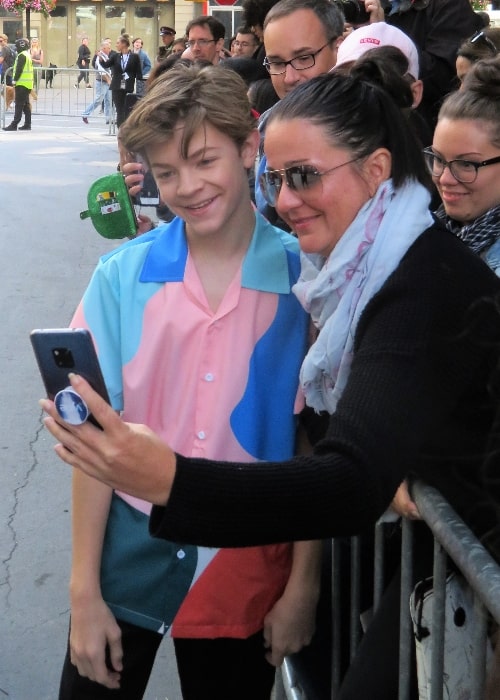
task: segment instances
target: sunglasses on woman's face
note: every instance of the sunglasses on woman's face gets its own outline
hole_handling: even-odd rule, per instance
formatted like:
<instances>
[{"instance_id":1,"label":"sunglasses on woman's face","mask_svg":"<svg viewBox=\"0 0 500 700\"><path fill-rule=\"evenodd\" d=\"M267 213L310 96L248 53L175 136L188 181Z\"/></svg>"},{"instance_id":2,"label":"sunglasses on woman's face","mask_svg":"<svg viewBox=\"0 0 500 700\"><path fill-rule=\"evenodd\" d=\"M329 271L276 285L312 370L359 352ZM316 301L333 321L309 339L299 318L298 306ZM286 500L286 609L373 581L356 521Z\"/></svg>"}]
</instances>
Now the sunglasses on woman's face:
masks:
<instances>
[{"instance_id":1,"label":"sunglasses on woman's face","mask_svg":"<svg viewBox=\"0 0 500 700\"><path fill-rule=\"evenodd\" d=\"M259 180L262 193L267 202L274 207L278 198L284 179L287 187L293 191L303 191L308 189L320 182L322 177L346 165L353 163L358 159L356 158L333 167L323 172L319 172L315 166L307 164L291 166L283 169L267 170L261 175Z\"/></svg>"}]
</instances>

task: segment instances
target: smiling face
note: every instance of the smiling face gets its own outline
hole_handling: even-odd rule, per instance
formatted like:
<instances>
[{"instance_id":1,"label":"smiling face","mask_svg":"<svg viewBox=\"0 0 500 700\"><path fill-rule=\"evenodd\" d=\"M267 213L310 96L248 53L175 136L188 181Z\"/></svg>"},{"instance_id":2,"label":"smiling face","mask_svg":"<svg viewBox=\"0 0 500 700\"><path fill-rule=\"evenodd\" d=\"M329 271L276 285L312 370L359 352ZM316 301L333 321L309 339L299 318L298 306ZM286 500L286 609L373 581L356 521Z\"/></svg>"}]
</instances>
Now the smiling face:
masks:
<instances>
[{"instance_id":1,"label":"smiling face","mask_svg":"<svg viewBox=\"0 0 500 700\"><path fill-rule=\"evenodd\" d=\"M316 184L306 190L294 191L283 183L276 202L276 210L298 236L301 249L307 253L317 253L328 256L362 207L375 192L379 184L390 175L387 169L373 169L372 155L363 161L345 164L354 157L350 150L333 146L323 128L302 119L279 120L275 118L267 127L264 146L269 170L286 168L295 165L307 164L314 166L320 174L337 166L343 166L323 176ZM386 164L390 169L390 160Z\"/></svg>"},{"instance_id":2,"label":"smiling face","mask_svg":"<svg viewBox=\"0 0 500 700\"><path fill-rule=\"evenodd\" d=\"M449 168L445 168L441 176L433 178L448 216L461 223L471 222L491 208L500 204L500 164L493 164L479 169L476 180L472 183L466 184L458 182L450 172ZM487 123L464 119L455 120L443 118L437 123L432 146L434 151L447 161L461 159L480 162L500 155L500 148L491 143L490 128Z\"/></svg>"},{"instance_id":3,"label":"smiling face","mask_svg":"<svg viewBox=\"0 0 500 700\"><path fill-rule=\"evenodd\" d=\"M155 144L146 149L146 155L161 194L162 201L178 216L186 222L186 232L188 239L211 236L220 240L238 235L242 228L242 222L247 222L253 218L246 169L253 166L259 138L257 131L252 131L240 150L233 140L207 122L195 132L189 146L187 158L183 158L181 153L183 126L178 125L171 140L165 143Z\"/></svg>"},{"instance_id":4,"label":"smiling face","mask_svg":"<svg viewBox=\"0 0 500 700\"><path fill-rule=\"evenodd\" d=\"M327 36L325 28L313 10L307 9L300 9L286 16L271 21L264 30L264 42L267 58L271 61L287 61L308 54L314 53L326 44L331 37ZM301 83L328 71L335 65L337 57L337 49L341 39L334 39L315 56L315 65L304 70L297 70L288 64L284 73L270 76L276 92L281 99Z\"/></svg>"}]
</instances>

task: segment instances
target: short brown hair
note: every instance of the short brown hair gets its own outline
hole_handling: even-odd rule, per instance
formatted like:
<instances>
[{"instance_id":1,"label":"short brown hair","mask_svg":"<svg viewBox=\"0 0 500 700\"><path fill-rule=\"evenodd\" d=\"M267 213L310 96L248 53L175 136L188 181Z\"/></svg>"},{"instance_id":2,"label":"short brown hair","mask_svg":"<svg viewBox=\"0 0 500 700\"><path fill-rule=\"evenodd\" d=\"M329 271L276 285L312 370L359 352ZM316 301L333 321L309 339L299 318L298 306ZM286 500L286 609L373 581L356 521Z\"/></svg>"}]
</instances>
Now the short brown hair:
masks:
<instances>
[{"instance_id":1,"label":"short brown hair","mask_svg":"<svg viewBox=\"0 0 500 700\"><path fill-rule=\"evenodd\" d=\"M251 112L244 81L233 71L219 66L190 64L178 64L158 77L146 94L137 104L126 121L120 128L120 140L128 151L145 155L144 150L152 144L169 141L172 137L175 127L182 121L184 129L181 151L183 158L187 157L191 139L197 130L206 122L230 137L240 149L247 137L256 126L256 121Z\"/></svg>"}]
</instances>

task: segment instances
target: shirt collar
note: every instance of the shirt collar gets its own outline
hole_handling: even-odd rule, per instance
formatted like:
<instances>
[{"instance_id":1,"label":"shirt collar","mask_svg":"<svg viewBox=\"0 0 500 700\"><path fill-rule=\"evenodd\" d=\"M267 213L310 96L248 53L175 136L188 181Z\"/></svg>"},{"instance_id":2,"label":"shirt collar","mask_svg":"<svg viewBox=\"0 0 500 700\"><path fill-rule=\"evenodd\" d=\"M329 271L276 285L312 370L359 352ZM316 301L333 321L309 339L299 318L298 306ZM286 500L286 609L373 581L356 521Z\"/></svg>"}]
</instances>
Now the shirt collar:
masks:
<instances>
[{"instance_id":1,"label":"shirt collar","mask_svg":"<svg viewBox=\"0 0 500 700\"><path fill-rule=\"evenodd\" d=\"M258 291L288 294L291 290L291 283L288 255L287 251L294 252L298 260L298 243L293 237L270 224L266 219L256 212L256 221L251 241L242 265L242 287ZM183 221L177 217L164 228L153 241L146 256L140 277L140 282L183 282L188 250Z\"/></svg>"}]
</instances>

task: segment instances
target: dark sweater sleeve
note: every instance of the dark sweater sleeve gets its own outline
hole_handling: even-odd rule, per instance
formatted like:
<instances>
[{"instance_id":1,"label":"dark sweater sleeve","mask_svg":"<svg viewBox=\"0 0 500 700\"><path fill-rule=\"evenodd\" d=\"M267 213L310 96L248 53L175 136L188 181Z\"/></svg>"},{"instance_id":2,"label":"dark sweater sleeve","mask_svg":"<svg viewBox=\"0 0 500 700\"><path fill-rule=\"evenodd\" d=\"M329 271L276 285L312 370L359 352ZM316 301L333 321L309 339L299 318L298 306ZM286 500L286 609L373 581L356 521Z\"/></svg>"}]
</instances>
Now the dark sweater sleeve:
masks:
<instances>
[{"instance_id":1,"label":"dark sweater sleeve","mask_svg":"<svg viewBox=\"0 0 500 700\"><path fill-rule=\"evenodd\" d=\"M457 457L463 460L471 453L471 469L475 469L478 449L484 441L491 417L486 391L490 349L478 339L479 328L472 334L463 333L466 309L481 296L497 294L500 281L451 234L433 231L420 237L395 272L365 309L357 329L351 373L335 414L331 416L326 437L316 445L312 456L298 457L283 463L221 463L178 456L176 477L167 507L154 507L150 523L151 534L175 541L212 546L241 546L354 534L373 524L389 504L397 488L408 472L423 472L427 480L436 471L445 473L450 480L450 466Z\"/></svg>"}]
</instances>

